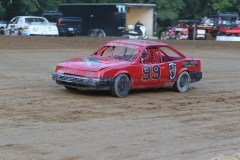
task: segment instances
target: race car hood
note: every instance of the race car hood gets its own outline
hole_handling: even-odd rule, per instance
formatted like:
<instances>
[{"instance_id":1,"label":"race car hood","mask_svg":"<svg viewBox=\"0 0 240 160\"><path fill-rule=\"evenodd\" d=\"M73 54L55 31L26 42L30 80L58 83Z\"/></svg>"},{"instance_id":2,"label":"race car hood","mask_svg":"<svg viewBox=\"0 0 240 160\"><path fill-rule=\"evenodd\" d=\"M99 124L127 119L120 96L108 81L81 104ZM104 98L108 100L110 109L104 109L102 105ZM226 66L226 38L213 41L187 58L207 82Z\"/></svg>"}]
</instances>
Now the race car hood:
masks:
<instances>
[{"instance_id":1,"label":"race car hood","mask_svg":"<svg viewBox=\"0 0 240 160\"><path fill-rule=\"evenodd\" d=\"M97 56L89 56L91 57L83 58L76 58L65 61L59 64L59 66L64 67L62 68L73 70L86 71L97 72L101 70L109 67L124 66L128 64L130 62L119 60L117 60L113 58L109 58Z\"/></svg>"}]
</instances>

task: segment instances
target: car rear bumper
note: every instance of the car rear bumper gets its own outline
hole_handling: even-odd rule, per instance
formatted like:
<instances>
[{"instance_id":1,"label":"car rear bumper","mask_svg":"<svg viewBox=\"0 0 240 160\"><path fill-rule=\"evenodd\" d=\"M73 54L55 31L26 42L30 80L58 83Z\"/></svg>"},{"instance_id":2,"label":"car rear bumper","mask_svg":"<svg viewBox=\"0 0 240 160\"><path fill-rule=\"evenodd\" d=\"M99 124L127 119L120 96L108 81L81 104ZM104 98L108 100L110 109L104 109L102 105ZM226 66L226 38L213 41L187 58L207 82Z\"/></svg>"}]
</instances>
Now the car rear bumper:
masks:
<instances>
[{"instance_id":1,"label":"car rear bumper","mask_svg":"<svg viewBox=\"0 0 240 160\"><path fill-rule=\"evenodd\" d=\"M82 33L82 28L76 28L72 27L74 28L68 27L64 28L60 27L58 28L59 30L59 34L64 35L64 34L67 35L76 35ZM71 29L71 30L68 29L72 28Z\"/></svg>"},{"instance_id":2,"label":"car rear bumper","mask_svg":"<svg viewBox=\"0 0 240 160\"><path fill-rule=\"evenodd\" d=\"M190 72L189 75L190 73L191 83L192 83L200 81L202 78L202 72Z\"/></svg>"},{"instance_id":3,"label":"car rear bumper","mask_svg":"<svg viewBox=\"0 0 240 160\"><path fill-rule=\"evenodd\" d=\"M111 90L112 84L114 79L112 78L91 78L78 76L66 74L63 74L54 72L53 74L52 72L52 78L57 84L62 85L68 87L75 88L81 90Z\"/></svg>"}]
</instances>

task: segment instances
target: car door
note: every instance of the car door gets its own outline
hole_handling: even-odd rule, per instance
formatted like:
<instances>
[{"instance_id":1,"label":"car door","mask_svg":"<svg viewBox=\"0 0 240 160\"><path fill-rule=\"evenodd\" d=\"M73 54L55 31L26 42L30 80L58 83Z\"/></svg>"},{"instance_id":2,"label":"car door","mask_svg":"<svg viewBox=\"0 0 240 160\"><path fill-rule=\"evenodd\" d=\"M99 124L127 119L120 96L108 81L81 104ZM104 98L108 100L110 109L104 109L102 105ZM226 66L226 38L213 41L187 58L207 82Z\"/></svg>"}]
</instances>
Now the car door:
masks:
<instances>
[{"instance_id":1,"label":"car door","mask_svg":"<svg viewBox=\"0 0 240 160\"><path fill-rule=\"evenodd\" d=\"M168 46L163 46L159 47L161 53L162 59L162 64L166 65L165 66L165 70L163 71L167 72L165 74L166 76L165 81L163 85L166 87L172 86L175 82L180 71L182 67L181 59L183 58L182 55L172 48Z\"/></svg>"},{"instance_id":2,"label":"car door","mask_svg":"<svg viewBox=\"0 0 240 160\"><path fill-rule=\"evenodd\" d=\"M135 67L136 69L134 83L136 88L146 88L159 87L164 86L164 85L167 80L169 76L169 64L164 62L163 64L162 59L162 55L159 49L160 48L153 47L155 48L148 48L143 51L144 53L141 61L137 67Z\"/></svg>"}]
</instances>

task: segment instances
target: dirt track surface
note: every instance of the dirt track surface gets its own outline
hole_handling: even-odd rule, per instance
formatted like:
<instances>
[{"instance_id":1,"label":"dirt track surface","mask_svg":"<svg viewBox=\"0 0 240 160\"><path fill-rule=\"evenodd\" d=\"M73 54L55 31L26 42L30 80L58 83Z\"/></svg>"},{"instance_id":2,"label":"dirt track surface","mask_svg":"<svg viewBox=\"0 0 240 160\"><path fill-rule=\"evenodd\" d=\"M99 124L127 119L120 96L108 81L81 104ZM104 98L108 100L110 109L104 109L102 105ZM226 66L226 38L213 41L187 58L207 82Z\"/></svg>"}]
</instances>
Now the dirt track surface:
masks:
<instances>
[{"instance_id":1,"label":"dirt track surface","mask_svg":"<svg viewBox=\"0 0 240 160\"><path fill-rule=\"evenodd\" d=\"M196 56L202 59L204 76L202 81L192 85L188 93L178 93L165 89L132 91L128 97L123 99L115 98L107 93L99 93L71 92L56 84L51 79L51 74L56 64L62 60L79 56L86 56L110 39L98 40L75 37L71 38L37 37L8 37L0 36L0 159L58 159L69 160L82 159L93 160L98 159L103 160L124 159L137 160L141 159L166 160L205 160L220 155L231 155L239 151L240 147L240 43L231 43L208 41L166 41L190 56Z\"/></svg>"}]
</instances>

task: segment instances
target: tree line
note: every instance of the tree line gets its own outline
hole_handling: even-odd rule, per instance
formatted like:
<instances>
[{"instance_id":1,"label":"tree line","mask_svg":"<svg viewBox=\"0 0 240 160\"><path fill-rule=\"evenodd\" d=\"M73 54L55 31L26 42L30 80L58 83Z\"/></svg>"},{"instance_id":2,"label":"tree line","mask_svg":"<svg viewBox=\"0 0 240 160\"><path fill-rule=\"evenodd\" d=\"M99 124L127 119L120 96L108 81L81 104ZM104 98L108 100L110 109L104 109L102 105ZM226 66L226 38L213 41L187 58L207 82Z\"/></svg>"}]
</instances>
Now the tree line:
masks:
<instances>
[{"instance_id":1,"label":"tree line","mask_svg":"<svg viewBox=\"0 0 240 160\"><path fill-rule=\"evenodd\" d=\"M140 3L138 2L147 3L153 3L157 5L156 9L157 11L157 16L158 20L163 22L168 21L179 19L196 19L204 17L202 16L207 16L214 12L224 12L228 11L235 12L240 12L240 0L121 0L123 1L115 0L0 0L0 18L9 19L17 15L24 15L31 12L52 11L56 11L58 4L63 3Z\"/></svg>"}]
</instances>

